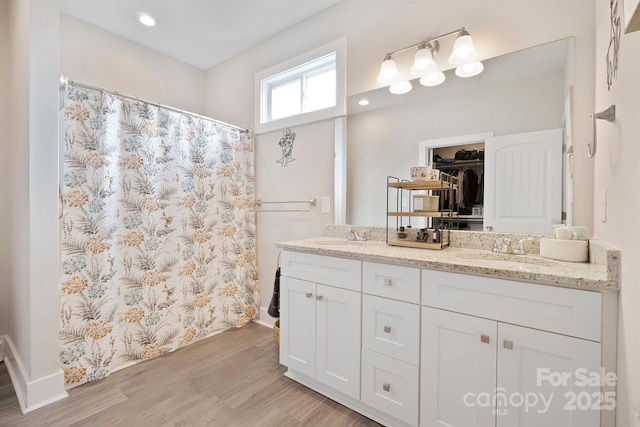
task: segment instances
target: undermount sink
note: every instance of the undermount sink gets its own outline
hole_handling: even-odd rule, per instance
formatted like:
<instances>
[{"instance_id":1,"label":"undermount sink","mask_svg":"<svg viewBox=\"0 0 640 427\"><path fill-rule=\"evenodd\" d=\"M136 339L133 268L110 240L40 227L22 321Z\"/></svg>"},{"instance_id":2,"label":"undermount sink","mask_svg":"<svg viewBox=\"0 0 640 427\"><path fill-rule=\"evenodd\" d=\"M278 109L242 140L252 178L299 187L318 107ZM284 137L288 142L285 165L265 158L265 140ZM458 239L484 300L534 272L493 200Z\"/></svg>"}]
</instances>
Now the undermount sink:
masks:
<instances>
[{"instance_id":1,"label":"undermount sink","mask_svg":"<svg viewBox=\"0 0 640 427\"><path fill-rule=\"evenodd\" d=\"M503 261L518 264L529 264L541 266L553 266L558 265L553 261L536 256L524 255L519 255L503 253L484 252L482 253L475 253L459 254L458 257L464 259L490 260L493 261Z\"/></svg>"}]
</instances>

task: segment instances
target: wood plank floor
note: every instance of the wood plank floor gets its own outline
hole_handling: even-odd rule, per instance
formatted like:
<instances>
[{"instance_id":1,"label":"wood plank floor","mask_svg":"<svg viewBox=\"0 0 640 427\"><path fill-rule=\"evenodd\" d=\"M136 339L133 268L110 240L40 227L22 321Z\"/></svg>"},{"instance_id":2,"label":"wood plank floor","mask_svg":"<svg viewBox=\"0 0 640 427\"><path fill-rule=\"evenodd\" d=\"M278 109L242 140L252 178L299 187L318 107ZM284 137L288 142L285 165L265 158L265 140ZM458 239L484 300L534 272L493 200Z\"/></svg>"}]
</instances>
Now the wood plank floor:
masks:
<instances>
[{"instance_id":1,"label":"wood plank floor","mask_svg":"<svg viewBox=\"0 0 640 427\"><path fill-rule=\"evenodd\" d=\"M22 416L5 364L0 362L0 426L198 426L240 426L244 427L291 426L379 426L374 421L362 416L283 376L285 368L278 363L278 353L274 343L271 329L252 323L242 329L230 330L160 357L116 372L103 380L70 389L68 398Z\"/></svg>"}]
</instances>

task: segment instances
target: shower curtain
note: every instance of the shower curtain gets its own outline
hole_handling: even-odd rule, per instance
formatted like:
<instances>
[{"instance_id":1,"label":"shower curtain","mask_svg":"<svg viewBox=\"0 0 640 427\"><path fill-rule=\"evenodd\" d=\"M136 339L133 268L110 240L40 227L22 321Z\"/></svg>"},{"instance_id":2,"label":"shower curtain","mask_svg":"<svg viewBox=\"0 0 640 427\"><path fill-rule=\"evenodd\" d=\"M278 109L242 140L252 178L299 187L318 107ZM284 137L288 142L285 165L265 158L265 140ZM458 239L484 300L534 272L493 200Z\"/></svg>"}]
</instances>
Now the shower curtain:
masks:
<instances>
[{"instance_id":1,"label":"shower curtain","mask_svg":"<svg viewBox=\"0 0 640 427\"><path fill-rule=\"evenodd\" d=\"M119 368L164 354L221 330L244 325L257 316L260 299L255 247L255 221L254 142L251 136L219 123L159 106L106 93L67 85L61 111L63 157L61 257L62 269L60 317L61 362L67 387L101 379Z\"/></svg>"}]
</instances>

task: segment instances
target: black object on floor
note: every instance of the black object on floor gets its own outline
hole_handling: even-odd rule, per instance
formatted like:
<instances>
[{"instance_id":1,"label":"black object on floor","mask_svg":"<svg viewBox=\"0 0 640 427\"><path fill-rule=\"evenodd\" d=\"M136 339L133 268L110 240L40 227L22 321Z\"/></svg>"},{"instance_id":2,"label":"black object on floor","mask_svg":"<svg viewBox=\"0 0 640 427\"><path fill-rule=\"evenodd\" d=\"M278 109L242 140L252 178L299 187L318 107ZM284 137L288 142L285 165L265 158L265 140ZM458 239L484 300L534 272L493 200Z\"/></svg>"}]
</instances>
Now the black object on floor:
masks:
<instances>
[{"instance_id":1,"label":"black object on floor","mask_svg":"<svg viewBox=\"0 0 640 427\"><path fill-rule=\"evenodd\" d=\"M279 318L279 299L280 277L280 267L278 267L275 274L274 286L272 299L269 306L268 310L268 314L273 317Z\"/></svg>"}]
</instances>

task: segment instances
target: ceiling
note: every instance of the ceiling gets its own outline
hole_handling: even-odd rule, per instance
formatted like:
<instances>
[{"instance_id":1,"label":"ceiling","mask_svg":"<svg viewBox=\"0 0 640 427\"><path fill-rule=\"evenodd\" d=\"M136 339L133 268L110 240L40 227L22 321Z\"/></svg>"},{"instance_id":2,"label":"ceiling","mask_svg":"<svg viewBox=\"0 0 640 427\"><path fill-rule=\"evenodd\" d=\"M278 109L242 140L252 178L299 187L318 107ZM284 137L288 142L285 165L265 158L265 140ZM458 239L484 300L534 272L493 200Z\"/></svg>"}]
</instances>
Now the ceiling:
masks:
<instances>
[{"instance_id":1,"label":"ceiling","mask_svg":"<svg viewBox=\"0 0 640 427\"><path fill-rule=\"evenodd\" d=\"M225 60L339 2L339 0L145 0L60 0L60 8L62 12L194 66L206 70ZM156 20L157 26L145 27L137 21L139 12L147 13Z\"/></svg>"}]
</instances>

